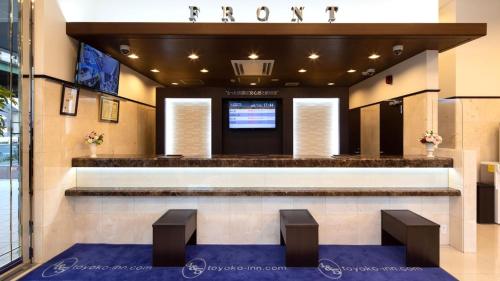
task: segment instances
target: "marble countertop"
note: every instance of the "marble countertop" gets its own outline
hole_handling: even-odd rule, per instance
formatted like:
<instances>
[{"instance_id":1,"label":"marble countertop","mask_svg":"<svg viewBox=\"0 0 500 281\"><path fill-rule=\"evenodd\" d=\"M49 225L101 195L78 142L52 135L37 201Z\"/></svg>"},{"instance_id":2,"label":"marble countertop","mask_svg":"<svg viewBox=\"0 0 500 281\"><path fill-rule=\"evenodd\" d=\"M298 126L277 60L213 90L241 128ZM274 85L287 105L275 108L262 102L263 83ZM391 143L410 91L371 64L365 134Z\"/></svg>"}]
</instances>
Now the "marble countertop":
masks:
<instances>
[{"instance_id":1,"label":"marble countertop","mask_svg":"<svg viewBox=\"0 0 500 281\"><path fill-rule=\"evenodd\" d=\"M322 156L307 156L295 157L291 155L212 155L211 157L201 156L191 156L187 157L179 156L135 155L99 155L95 158L87 157L72 158L72 167L354 167L407 167L430 168L438 167L447 168L453 167L453 160L450 158L428 158L424 156L387 156L371 157L354 155Z\"/></svg>"},{"instance_id":2,"label":"marble countertop","mask_svg":"<svg viewBox=\"0 0 500 281\"><path fill-rule=\"evenodd\" d=\"M141 188L123 187L119 188L93 187L78 187L65 190L65 196L461 196L460 190L449 188L295 188L291 187L285 188L273 188L209 187L175 188L176 187L162 188Z\"/></svg>"}]
</instances>

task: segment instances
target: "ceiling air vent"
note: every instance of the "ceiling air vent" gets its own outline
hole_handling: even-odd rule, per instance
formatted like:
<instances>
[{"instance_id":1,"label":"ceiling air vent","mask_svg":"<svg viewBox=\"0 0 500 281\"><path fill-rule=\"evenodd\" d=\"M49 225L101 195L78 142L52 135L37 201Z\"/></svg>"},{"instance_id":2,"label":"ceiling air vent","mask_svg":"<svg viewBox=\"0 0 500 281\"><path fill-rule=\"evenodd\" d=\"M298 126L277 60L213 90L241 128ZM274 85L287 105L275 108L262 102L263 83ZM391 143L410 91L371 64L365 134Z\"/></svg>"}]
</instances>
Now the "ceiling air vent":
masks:
<instances>
[{"instance_id":1,"label":"ceiling air vent","mask_svg":"<svg viewBox=\"0 0 500 281\"><path fill-rule=\"evenodd\" d=\"M234 72L236 76L271 76L274 64L274 60L230 60L233 67Z\"/></svg>"},{"instance_id":2,"label":"ceiling air vent","mask_svg":"<svg viewBox=\"0 0 500 281\"><path fill-rule=\"evenodd\" d=\"M298 82L285 82L284 86L285 85L287 87L292 87L299 86L300 83Z\"/></svg>"}]
</instances>

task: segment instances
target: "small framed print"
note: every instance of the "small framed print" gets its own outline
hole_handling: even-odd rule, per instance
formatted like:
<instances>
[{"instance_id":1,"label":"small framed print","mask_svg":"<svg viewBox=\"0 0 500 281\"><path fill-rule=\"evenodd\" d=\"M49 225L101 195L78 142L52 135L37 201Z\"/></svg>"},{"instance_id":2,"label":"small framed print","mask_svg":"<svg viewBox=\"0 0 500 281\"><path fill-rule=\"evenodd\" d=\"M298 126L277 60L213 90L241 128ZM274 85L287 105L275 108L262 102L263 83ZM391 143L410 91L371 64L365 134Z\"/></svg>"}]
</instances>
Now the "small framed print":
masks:
<instances>
[{"instance_id":1,"label":"small framed print","mask_svg":"<svg viewBox=\"0 0 500 281\"><path fill-rule=\"evenodd\" d=\"M118 123L119 119L119 111L120 101L116 99L110 98L101 95L100 100L100 121L105 122L109 122Z\"/></svg>"},{"instance_id":2,"label":"small framed print","mask_svg":"<svg viewBox=\"0 0 500 281\"><path fill-rule=\"evenodd\" d=\"M79 95L79 90L78 88L67 85L63 85L62 89L62 93L60 110L60 114L63 115L76 116L77 114Z\"/></svg>"}]
</instances>

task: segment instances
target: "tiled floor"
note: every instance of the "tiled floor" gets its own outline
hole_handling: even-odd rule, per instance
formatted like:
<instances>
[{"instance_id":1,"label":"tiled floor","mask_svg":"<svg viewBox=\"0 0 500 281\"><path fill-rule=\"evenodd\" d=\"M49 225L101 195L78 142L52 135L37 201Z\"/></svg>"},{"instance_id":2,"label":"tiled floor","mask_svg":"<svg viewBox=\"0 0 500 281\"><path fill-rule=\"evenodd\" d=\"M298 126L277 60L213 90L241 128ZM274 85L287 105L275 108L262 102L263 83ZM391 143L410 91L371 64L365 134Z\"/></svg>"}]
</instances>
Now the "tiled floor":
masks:
<instances>
[{"instance_id":1,"label":"tiled floor","mask_svg":"<svg viewBox=\"0 0 500 281\"><path fill-rule=\"evenodd\" d=\"M478 230L477 253L471 254L464 254L450 247L442 247L441 252L441 267L450 273L458 279L462 281L500 281L500 225L477 225Z\"/></svg>"},{"instance_id":2,"label":"tiled floor","mask_svg":"<svg viewBox=\"0 0 500 281\"><path fill-rule=\"evenodd\" d=\"M9 180L2 179L0 182L0 267L19 257L19 251L14 249L19 248L18 225L18 197L17 182L13 182L14 186L12 196L12 245L13 250L11 255L10 218L11 214L10 201L10 185Z\"/></svg>"}]
</instances>

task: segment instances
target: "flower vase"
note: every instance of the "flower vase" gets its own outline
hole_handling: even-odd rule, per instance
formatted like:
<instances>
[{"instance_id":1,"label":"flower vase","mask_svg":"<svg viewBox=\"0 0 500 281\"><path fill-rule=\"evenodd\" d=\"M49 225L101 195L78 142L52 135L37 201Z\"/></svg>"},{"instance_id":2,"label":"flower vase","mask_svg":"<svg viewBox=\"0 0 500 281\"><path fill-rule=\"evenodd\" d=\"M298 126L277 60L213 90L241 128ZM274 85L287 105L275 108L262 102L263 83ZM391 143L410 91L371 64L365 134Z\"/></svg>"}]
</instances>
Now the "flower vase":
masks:
<instances>
[{"instance_id":1,"label":"flower vase","mask_svg":"<svg viewBox=\"0 0 500 281\"><path fill-rule=\"evenodd\" d=\"M91 144L89 144L90 152L90 157L92 158L96 158L97 156L97 144L93 143Z\"/></svg>"},{"instance_id":2,"label":"flower vase","mask_svg":"<svg viewBox=\"0 0 500 281\"><path fill-rule=\"evenodd\" d=\"M430 158L434 158L435 145L432 143L426 143L425 145L426 147L427 157Z\"/></svg>"}]
</instances>

